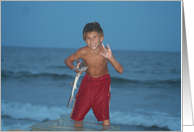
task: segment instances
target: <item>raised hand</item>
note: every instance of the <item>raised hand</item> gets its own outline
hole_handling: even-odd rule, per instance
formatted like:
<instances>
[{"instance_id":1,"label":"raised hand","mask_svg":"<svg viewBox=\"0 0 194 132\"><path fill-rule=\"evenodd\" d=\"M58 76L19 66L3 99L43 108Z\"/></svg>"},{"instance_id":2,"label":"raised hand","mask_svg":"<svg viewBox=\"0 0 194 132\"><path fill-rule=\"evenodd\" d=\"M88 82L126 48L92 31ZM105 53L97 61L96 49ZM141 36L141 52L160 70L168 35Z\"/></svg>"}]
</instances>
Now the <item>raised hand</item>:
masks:
<instances>
[{"instance_id":1,"label":"raised hand","mask_svg":"<svg viewBox=\"0 0 194 132\"><path fill-rule=\"evenodd\" d=\"M112 55L113 57L112 52L109 45L107 43L108 48L105 47L102 41L102 45L104 52L105 53L100 52L101 55L108 59L112 57Z\"/></svg>"}]
</instances>

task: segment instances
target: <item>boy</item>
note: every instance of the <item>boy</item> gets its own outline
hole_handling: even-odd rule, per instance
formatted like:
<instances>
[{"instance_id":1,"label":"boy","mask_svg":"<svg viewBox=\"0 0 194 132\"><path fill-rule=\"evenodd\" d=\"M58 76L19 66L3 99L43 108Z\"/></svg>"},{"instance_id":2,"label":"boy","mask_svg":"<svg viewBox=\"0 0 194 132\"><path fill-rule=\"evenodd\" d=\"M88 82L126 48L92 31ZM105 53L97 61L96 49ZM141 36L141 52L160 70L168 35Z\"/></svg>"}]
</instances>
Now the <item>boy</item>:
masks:
<instances>
[{"instance_id":1,"label":"boy","mask_svg":"<svg viewBox=\"0 0 194 132\"><path fill-rule=\"evenodd\" d=\"M73 54L68 57L65 61L65 63L69 68L73 69L77 67L82 63L78 63L76 67L74 67L73 63L75 59L82 59L84 64L84 65L89 66L83 79L82 80L80 87L76 96L76 98L71 115L71 119L82 122L85 116L92 107L94 114L96 117L98 121L102 121L104 126L105 125L110 125L109 114L110 91L110 85L111 81L107 65L108 60L110 62L117 72L121 73L123 72L123 68L119 62L115 59L110 48L108 44L107 43L108 48L105 48L103 42L104 36L103 31L98 22L92 22L87 24L86 24L83 30L83 38L87 45L87 46L83 47L79 49ZM83 73L78 70L74 72L76 72Z\"/></svg>"}]
</instances>

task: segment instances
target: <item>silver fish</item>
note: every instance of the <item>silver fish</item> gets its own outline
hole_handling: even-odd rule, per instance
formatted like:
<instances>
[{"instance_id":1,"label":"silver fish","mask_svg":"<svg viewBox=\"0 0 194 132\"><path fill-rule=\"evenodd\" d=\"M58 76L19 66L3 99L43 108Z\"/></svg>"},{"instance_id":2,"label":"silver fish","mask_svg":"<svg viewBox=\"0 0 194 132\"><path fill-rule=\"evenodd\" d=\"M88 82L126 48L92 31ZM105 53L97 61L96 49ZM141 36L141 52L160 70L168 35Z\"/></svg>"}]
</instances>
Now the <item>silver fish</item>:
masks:
<instances>
[{"instance_id":1,"label":"silver fish","mask_svg":"<svg viewBox=\"0 0 194 132\"><path fill-rule=\"evenodd\" d=\"M85 66L82 62L78 68L71 69L74 70L84 71L88 69L87 68L89 67ZM77 60L75 60L78 64L80 61L76 59Z\"/></svg>"},{"instance_id":2,"label":"silver fish","mask_svg":"<svg viewBox=\"0 0 194 132\"><path fill-rule=\"evenodd\" d=\"M79 78L81 74L80 73L76 73L74 81L72 85L72 90L68 103L68 107L69 107L71 102L72 102L73 99L74 101L74 92L76 88L77 90L77 83Z\"/></svg>"},{"instance_id":3,"label":"silver fish","mask_svg":"<svg viewBox=\"0 0 194 132\"><path fill-rule=\"evenodd\" d=\"M74 92L76 88L77 90L77 83L81 74L80 73L76 73L74 81L71 83L72 87L72 91L68 102L68 107L69 107L72 101L73 99L74 101ZM72 69L75 70L83 71L87 70L87 68L89 67L85 66L82 62L79 67L79 68ZM74 60L78 63L81 61L78 60Z\"/></svg>"}]
</instances>

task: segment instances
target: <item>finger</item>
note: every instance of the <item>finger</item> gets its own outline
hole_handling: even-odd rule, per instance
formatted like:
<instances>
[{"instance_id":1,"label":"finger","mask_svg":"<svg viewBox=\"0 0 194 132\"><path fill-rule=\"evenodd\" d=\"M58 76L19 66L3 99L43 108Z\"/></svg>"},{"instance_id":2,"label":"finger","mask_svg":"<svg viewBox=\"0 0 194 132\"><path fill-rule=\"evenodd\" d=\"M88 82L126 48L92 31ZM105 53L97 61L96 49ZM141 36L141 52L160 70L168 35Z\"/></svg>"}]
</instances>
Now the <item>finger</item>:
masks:
<instances>
[{"instance_id":1,"label":"finger","mask_svg":"<svg viewBox=\"0 0 194 132\"><path fill-rule=\"evenodd\" d=\"M103 42L102 41L102 46L104 50L105 48Z\"/></svg>"},{"instance_id":2,"label":"finger","mask_svg":"<svg viewBox=\"0 0 194 132\"><path fill-rule=\"evenodd\" d=\"M104 57L105 57L103 53L101 51L100 54Z\"/></svg>"},{"instance_id":3,"label":"finger","mask_svg":"<svg viewBox=\"0 0 194 132\"><path fill-rule=\"evenodd\" d=\"M110 49L109 43L108 45L107 43L108 49Z\"/></svg>"},{"instance_id":4,"label":"finger","mask_svg":"<svg viewBox=\"0 0 194 132\"><path fill-rule=\"evenodd\" d=\"M104 58L108 58L104 55L106 54L103 54L101 51L100 53Z\"/></svg>"},{"instance_id":5,"label":"finger","mask_svg":"<svg viewBox=\"0 0 194 132\"><path fill-rule=\"evenodd\" d=\"M76 65L76 67L80 67L78 66L82 63L80 62Z\"/></svg>"},{"instance_id":6,"label":"finger","mask_svg":"<svg viewBox=\"0 0 194 132\"><path fill-rule=\"evenodd\" d=\"M82 74L83 71L79 71L78 73Z\"/></svg>"}]
</instances>

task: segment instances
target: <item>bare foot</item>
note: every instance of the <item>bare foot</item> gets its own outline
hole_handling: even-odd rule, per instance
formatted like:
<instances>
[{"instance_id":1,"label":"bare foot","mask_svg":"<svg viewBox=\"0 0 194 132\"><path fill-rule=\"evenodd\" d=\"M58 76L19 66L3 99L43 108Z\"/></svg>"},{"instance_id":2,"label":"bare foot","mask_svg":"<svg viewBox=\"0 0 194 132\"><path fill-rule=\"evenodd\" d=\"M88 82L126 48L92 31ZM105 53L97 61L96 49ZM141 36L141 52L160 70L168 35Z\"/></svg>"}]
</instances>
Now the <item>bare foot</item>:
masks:
<instances>
[{"instance_id":1,"label":"bare foot","mask_svg":"<svg viewBox=\"0 0 194 132\"><path fill-rule=\"evenodd\" d=\"M103 125L103 129L109 129L110 124L110 120L108 119L109 120L104 120L103 123L104 127Z\"/></svg>"},{"instance_id":2,"label":"bare foot","mask_svg":"<svg viewBox=\"0 0 194 132\"><path fill-rule=\"evenodd\" d=\"M84 121L75 121L74 126L74 130L77 131L83 131L82 122Z\"/></svg>"},{"instance_id":3,"label":"bare foot","mask_svg":"<svg viewBox=\"0 0 194 132\"><path fill-rule=\"evenodd\" d=\"M82 121L75 121L74 126L75 127L81 127L82 126L82 122L84 121L80 120Z\"/></svg>"}]
</instances>

